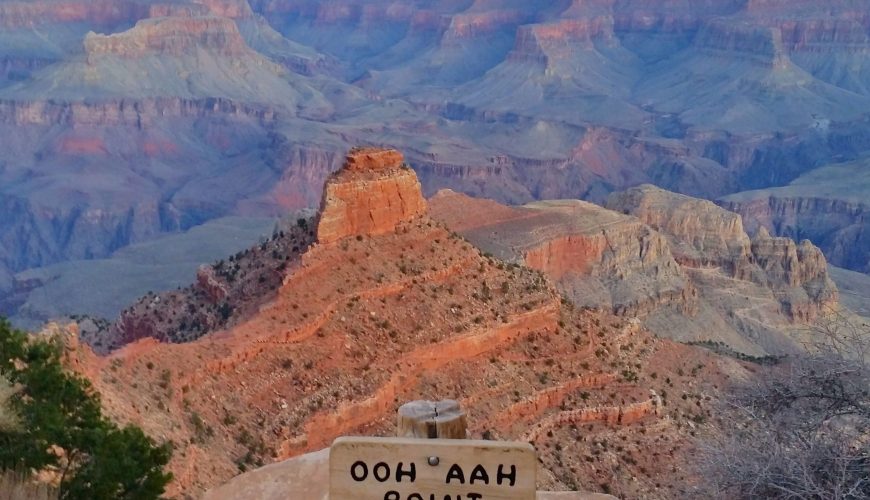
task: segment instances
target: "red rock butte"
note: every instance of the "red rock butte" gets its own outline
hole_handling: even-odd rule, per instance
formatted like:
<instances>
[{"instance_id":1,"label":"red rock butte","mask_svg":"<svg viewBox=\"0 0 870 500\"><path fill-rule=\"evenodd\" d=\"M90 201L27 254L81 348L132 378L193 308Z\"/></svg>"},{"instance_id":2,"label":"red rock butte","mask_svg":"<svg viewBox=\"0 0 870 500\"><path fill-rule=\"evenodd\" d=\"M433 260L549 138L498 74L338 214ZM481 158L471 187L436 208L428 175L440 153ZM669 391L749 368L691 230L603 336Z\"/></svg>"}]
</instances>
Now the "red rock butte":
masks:
<instances>
[{"instance_id":1,"label":"red rock butte","mask_svg":"<svg viewBox=\"0 0 870 500\"><path fill-rule=\"evenodd\" d=\"M349 170L362 171L369 171L384 170L392 168L398 168L402 166L404 162L404 156L398 151L393 149L375 148L355 148L350 151L346 159L345 168Z\"/></svg>"},{"instance_id":2,"label":"red rock butte","mask_svg":"<svg viewBox=\"0 0 870 500\"><path fill-rule=\"evenodd\" d=\"M385 234L394 230L399 223L412 220L426 213L427 205L422 195L421 185L414 171L405 164L402 153L393 149L371 148L356 148L350 151L343 167L329 177L325 185L317 228L317 238L319 243L330 243L349 236Z\"/></svg>"}]
</instances>

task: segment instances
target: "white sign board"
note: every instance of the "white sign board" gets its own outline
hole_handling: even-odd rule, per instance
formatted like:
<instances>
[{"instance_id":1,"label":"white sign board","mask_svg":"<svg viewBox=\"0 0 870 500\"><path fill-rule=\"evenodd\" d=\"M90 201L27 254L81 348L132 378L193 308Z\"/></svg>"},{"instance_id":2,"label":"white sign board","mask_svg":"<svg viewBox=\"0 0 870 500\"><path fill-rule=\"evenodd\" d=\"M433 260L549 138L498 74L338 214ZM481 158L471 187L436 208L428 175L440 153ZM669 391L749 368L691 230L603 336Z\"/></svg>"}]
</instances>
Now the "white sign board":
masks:
<instances>
[{"instance_id":1,"label":"white sign board","mask_svg":"<svg viewBox=\"0 0 870 500\"><path fill-rule=\"evenodd\" d=\"M342 437L335 441L330 450L330 500L534 500L536 489L536 460L534 448L530 444L491 441L432 439Z\"/></svg>"}]
</instances>

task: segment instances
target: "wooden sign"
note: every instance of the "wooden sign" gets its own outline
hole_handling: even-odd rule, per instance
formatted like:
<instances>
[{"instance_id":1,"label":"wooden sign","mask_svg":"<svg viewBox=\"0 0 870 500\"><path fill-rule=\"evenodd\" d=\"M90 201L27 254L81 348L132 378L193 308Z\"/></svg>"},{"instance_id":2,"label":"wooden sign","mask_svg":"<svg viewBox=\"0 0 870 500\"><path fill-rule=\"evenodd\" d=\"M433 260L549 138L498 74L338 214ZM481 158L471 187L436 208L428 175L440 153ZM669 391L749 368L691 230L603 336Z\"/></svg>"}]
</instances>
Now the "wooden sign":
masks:
<instances>
[{"instance_id":1,"label":"wooden sign","mask_svg":"<svg viewBox=\"0 0 870 500\"><path fill-rule=\"evenodd\" d=\"M330 500L534 500L536 493L536 460L534 448L526 443L448 439L426 439L343 437L333 443L330 453Z\"/></svg>"}]
</instances>

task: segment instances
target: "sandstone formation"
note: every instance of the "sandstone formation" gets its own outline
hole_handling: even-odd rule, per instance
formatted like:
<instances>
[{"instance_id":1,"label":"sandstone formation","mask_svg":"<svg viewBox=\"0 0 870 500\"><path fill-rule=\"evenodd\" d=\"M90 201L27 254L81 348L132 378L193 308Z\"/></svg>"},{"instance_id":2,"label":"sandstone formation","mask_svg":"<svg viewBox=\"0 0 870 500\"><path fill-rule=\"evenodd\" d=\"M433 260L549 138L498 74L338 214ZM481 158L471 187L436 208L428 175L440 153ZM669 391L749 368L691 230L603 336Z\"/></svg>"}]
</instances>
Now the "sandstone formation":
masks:
<instances>
[{"instance_id":1,"label":"sandstone formation","mask_svg":"<svg viewBox=\"0 0 870 500\"><path fill-rule=\"evenodd\" d=\"M658 335L687 342L712 341L722 343L736 351L756 356L787 353L799 348L792 336L837 306L837 289L828 277L824 256L810 243L759 235L752 241L743 229L741 217L711 203L645 185L610 196L607 209L580 201L548 201L511 208L488 200L478 200L444 190L430 200L433 215L474 243L499 258L520 262L544 272L555 282L560 291L577 305L604 309L623 316L640 316L645 325ZM613 407L605 412L617 419L620 409Z\"/></svg>"},{"instance_id":2,"label":"sandstone formation","mask_svg":"<svg viewBox=\"0 0 870 500\"><path fill-rule=\"evenodd\" d=\"M628 316L644 314L663 305L671 305L686 314L692 314L696 307L696 293L672 255L666 239L634 218L624 216L578 200L538 202L518 207L506 207L488 200L478 200L450 191L441 191L430 200L433 216L459 232L477 246L501 259L519 262L546 273L576 305L597 307L606 306L616 314Z\"/></svg>"},{"instance_id":3,"label":"sandstone formation","mask_svg":"<svg viewBox=\"0 0 870 500\"><path fill-rule=\"evenodd\" d=\"M740 216L718 208L711 202L664 191L649 184L610 195L605 206L609 209L634 216L655 229L671 236L676 258L681 264L692 267L722 267L731 275L736 277L745 275L750 253L750 239L744 230Z\"/></svg>"},{"instance_id":4,"label":"sandstone formation","mask_svg":"<svg viewBox=\"0 0 870 500\"><path fill-rule=\"evenodd\" d=\"M420 184L414 172L405 164L402 156L397 150L369 149L352 149L343 168L327 180L317 226L317 240L322 243L329 243L348 236L376 235L393 231L399 223L415 219L426 211L426 203L422 196Z\"/></svg>"},{"instance_id":5,"label":"sandstone formation","mask_svg":"<svg viewBox=\"0 0 870 500\"><path fill-rule=\"evenodd\" d=\"M409 400L454 398L468 411L471 438L533 439L541 459L540 490L609 490L623 496L673 497L685 477L672 478L689 457L688 419L709 418L705 393L743 370L737 363L706 351L654 338L637 321L616 317L606 311L581 310L560 299L553 285L537 271L488 256L425 215L425 204L410 220L392 221L393 229L377 234L356 230L339 239L323 240L287 260L285 234L202 272L200 283L180 292L149 296L131 309L132 317L160 326L213 311L206 303L228 290L227 302L248 294L228 322L212 326L197 339L177 345L145 337L103 357L93 357L85 344L77 347L78 370L89 376L101 394L107 413L122 422L137 423L159 441L170 440L176 445L171 468L175 478L170 493L196 496L247 469L323 449L337 436L352 434L393 435L397 405ZM325 186L326 191L348 180L363 178L394 186L414 172L394 167L395 153L378 152L375 157L393 157L384 163L357 156ZM383 205L398 204L374 189L354 191L356 198L323 196L373 213L389 213ZM627 473L614 480L604 464L618 463ZM296 227L312 237L314 226L301 220ZM273 292L269 285L277 272L282 278ZM601 447L607 442L624 444L622 450ZM288 264L281 270L271 268L280 260ZM322 213L336 211L327 201Z\"/></svg>"},{"instance_id":6,"label":"sandstone formation","mask_svg":"<svg viewBox=\"0 0 870 500\"><path fill-rule=\"evenodd\" d=\"M771 238L766 230L760 230L751 242L743 227L741 217L710 202L698 200L662 190L653 186L646 185L611 195L607 203L608 208L637 216L646 223L670 237L678 259L684 266L701 269L712 267L722 268L728 276L755 283L771 290L780 302L785 314L797 321L810 321L837 303L838 293L836 287L827 274L827 263L821 251L806 239L799 244L788 238Z\"/></svg>"},{"instance_id":7,"label":"sandstone formation","mask_svg":"<svg viewBox=\"0 0 870 500\"><path fill-rule=\"evenodd\" d=\"M762 227L753 239L752 246L753 261L764 273L756 279L781 294L781 301L788 315L798 320L809 322L825 310L834 308L838 300L838 292L836 287L828 276L827 263L821 251L808 240L802 240L799 245L789 238L774 238Z\"/></svg>"}]
</instances>

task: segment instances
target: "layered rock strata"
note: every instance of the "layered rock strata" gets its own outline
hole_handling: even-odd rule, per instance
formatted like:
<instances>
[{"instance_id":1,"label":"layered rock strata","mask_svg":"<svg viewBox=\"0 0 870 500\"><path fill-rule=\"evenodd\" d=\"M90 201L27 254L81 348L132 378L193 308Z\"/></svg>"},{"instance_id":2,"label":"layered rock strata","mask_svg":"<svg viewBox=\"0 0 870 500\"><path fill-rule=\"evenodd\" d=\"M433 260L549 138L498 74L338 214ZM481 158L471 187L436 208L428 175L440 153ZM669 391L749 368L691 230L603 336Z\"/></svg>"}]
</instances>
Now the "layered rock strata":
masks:
<instances>
[{"instance_id":1,"label":"layered rock strata","mask_svg":"<svg viewBox=\"0 0 870 500\"><path fill-rule=\"evenodd\" d=\"M737 277L745 275L750 253L750 239L744 230L740 216L721 209L711 202L666 191L649 184L610 195L605 205L610 210L634 216L664 234L670 235L675 257L680 264L692 267L723 267L731 275Z\"/></svg>"},{"instance_id":2,"label":"layered rock strata","mask_svg":"<svg viewBox=\"0 0 870 500\"><path fill-rule=\"evenodd\" d=\"M719 201L722 207L740 214L752 231L764 228L777 235L792 238L800 236L810 239L823 250L828 261L835 265L863 273L870 273L870 203L808 194L804 196L774 193L766 196L761 193L756 197L747 199L737 196L725 198Z\"/></svg>"},{"instance_id":3,"label":"layered rock strata","mask_svg":"<svg viewBox=\"0 0 870 500\"><path fill-rule=\"evenodd\" d=\"M174 17L144 20L139 22L133 30L111 35L88 34L84 41L84 48L89 57L99 57L109 55L131 58L136 58L151 53L156 53L165 56L177 56L188 53L198 47L207 47L210 51L225 57L235 57L252 54L242 38L235 23L230 18L210 17Z\"/></svg>"},{"instance_id":4,"label":"layered rock strata","mask_svg":"<svg viewBox=\"0 0 870 500\"><path fill-rule=\"evenodd\" d=\"M501 259L519 262L544 272L554 280L562 291L579 305L599 307L606 304L615 314L626 315L644 314L664 305L672 305L689 315L696 307L696 293L675 261L665 238L633 218L623 216L587 202L576 200L537 202L518 207L508 207L486 200L478 200L445 189L429 200L434 216L481 248Z\"/></svg>"},{"instance_id":5,"label":"layered rock strata","mask_svg":"<svg viewBox=\"0 0 870 500\"><path fill-rule=\"evenodd\" d=\"M836 287L828 277L823 254L810 243L770 237L763 233L752 239L745 232L740 216L720 208L710 202L672 193L650 186L643 186L610 196L607 209L577 200L538 202L512 208L489 200L477 200L449 191L442 191L429 200L434 216L495 257L522 263L546 273L557 285L560 291L578 305L604 309L623 316L640 316L646 326L659 335L684 341L711 341L723 343L737 351L752 355L783 354L800 348L792 336L838 305Z\"/></svg>"},{"instance_id":6,"label":"layered rock strata","mask_svg":"<svg viewBox=\"0 0 870 500\"><path fill-rule=\"evenodd\" d=\"M426 203L422 195L420 183L415 174L404 162L403 157L398 151L385 149L355 149L349 154L344 168L327 180L317 226L317 238L319 242L328 243L348 236L377 235L392 231L399 223L413 220L426 212Z\"/></svg>"},{"instance_id":7,"label":"layered rock strata","mask_svg":"<svg viewBox=\"0 0 870 500\"><path fill-rule=\"evenodd\" d=\"M606 206L613 210L636 216L669 237L676 257L681 264L693 268L720 268L733 278L750 281L773 291L779 300L786 315L797 321L810 321L837 303L838 294L836 286L827 274L827 263L821 251L806 239L797 244L789 238L771 238L766 230L761 229L752 241L744 230L741 217L712 203L669 192L650 185L644 185L611 195Z\"/></svg>"},{"instance_id":8,"label":"layered rock strata","mask_svg":"<svg viewBox=\"0 0 870 500\"><path fill-rule=\"evenodd\" d=\"M170 468L176 477L168 494L196 496L252 466L319 450L342 434L391 435L396 407L406 400L454 398L475 412L469 428L472 436L517 440L541 422L549 431L534 435L542 462L540 489L575 489L575 476L604 480L599 462L610 458L565 461L549 450L566 448L566 456L591 456L594 443L568 438L577 419L561 413L588 408L584 433L606 439L631 441L639 450L656 448L664 440L677 446L689 441L685 426L675 424L707 410L705 402L675 398L667 403L667 419L656 421L648 392L704 390L698 382L717 380L721 362L708 352L652 338L638 323L600 311L574 309L539 271L494 260L428 217L421 197L411 211L389 210L383 205L404 206L377 189L340 189L351 180L405 187L391 192L394 197L420 194L412 171L395 166L400 157L391 151L354 151L344 167L327 184L325 202L322 214L339 213L332 221L356 220L347 206L375 215L378 225L330 224L317 227L318 242L290 261L270 241L202 271L194 295L148 296L134 308L148 318L173 322L214 310L203 304L251 294L250 307L232 313L233 321L216 327L191 342L176 344L142 338L102 358L92 358L86 346L73 343L84 353L76 367L93 381L109 414L122 422L137 423L158 440L171 440L176 446ZM645 459L640 451L628 467L646 470L643 482L621 482L634 496L655 487L676 463ZM274 290L275 258L288 264ZM314 225L302 222L297 227L314 238Z\"/></svg>"}]
</instances>

